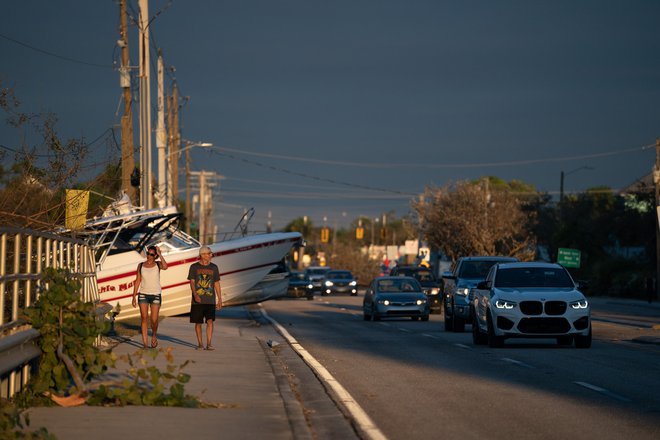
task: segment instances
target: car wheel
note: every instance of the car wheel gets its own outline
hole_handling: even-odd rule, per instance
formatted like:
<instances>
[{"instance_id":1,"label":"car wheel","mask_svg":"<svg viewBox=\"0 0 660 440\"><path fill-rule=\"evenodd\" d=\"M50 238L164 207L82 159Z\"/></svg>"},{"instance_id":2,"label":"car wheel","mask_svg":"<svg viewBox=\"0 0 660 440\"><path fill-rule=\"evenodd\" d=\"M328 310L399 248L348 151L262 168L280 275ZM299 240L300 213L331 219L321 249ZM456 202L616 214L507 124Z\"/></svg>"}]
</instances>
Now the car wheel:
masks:
<instances>
[{"instance_id":1,"label":"car wheel","mask_svg":"<svg viewBox=\"0 0 660 440\"><path fill-rule=\"evenodd\" d=\"M373 321L380 321L381 318L380 317L377 313L374 307L373 306L371 312L373 313L371 314Z\"/></svg>"},{"instance_id":2,"label":"car wheel","mask_svg":"<svg viewBox=\"0 0 660 440\"><path fill-rule=\"evenodd\" d=\"M363 319L366 321L370 321L371 319L371 315L370 315L365 312L363 312Z\"/></svg>"},{"instance_id":3,"label":"car wheel","mask_svg":"<svg viewBox=\"0 0 660 440\"><path fill-rule=\"evenodd\" d=\"M589 328L589 332L586 336L578 335L574 336L575 344L576 348L590 348L592 343L592 334L591 325Z\"/></svg>"},{"instance_id":4,"label":"car wheel","mask_svg":"<svg viewBox=\"0 0 660 440\"><path fill-rule=\"evenodd\" d=\"M452 331L455 332L462 332L464 331L465 321L461 318L454 316L452 319ZM455 308L452 309L455 310Z\"/></svg>"},{"instance_id":5,"label":"car wheel","mask_svg":"<svg viewBox=\"0 0 660 440\"><path fill-rule=\"evenodd\" d=\"M568 346L572 345L573 343L573 336L561 336L557 338L557 342L559 345Z\"/></svg>"},{"instance_id":6,"label":"car wheel","mask_svg":"<svg viewBox=\"0 0 660 440\"><path fill-rule=\"evenodd\" d=\"M453 326L453 322L452 317L448 315L447 307L445 305L444 310L444 327L445 331L451 331Z\"/></svg>"},{"instance_id":7,"label":"car wheel","mask_svg":"<svg viewBox=\"0 0 660 440\"><path fill-rule=\"evenodd\" d=\"M492 320L490 316L490 312L487 310L487 316L488 332L487 339L489 347L494 348L499 348L503 346L504 338L500 336L495 335L494 324L493 326Z\"/></svg>"},{"instance_id":8,"label":"car wheel","mask_svg":"<svg viewBox=\"0 0 660 440\"><path fill-rule=\"evenodd\" d=\"M487 336L482 333L478 325L476 314L473 313L472 332L472 337L474 345L485 345L487 342Z\"/></svg>"},{"instance_id":9,"label":"car wheel","mask_svg":"<svg viewBox=\"0 0 660 440\"><path fill-rule=\"evenodd\" d=\"M313 293L312 295L308 295L307 298L307 300L314 300L314 298Z\"/></svg>"},{"instance_id":10,"label":"car wheel","mask_svg":"<svg viewBox=\"0 0 660 440\"><path fill-rule=\"evenodd\" d=\"M422 321L429 321L429 315L423 315L421 318Z\"/></svg>"}]
</instances>

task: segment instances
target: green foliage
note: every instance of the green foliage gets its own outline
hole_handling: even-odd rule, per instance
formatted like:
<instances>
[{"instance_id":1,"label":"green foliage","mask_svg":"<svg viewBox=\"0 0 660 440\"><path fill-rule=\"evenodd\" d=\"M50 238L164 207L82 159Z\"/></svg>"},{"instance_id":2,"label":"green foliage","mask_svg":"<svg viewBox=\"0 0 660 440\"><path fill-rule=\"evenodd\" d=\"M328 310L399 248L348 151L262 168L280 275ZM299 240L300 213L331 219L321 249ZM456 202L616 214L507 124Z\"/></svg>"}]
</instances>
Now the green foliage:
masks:
<instances>
[{"instance_id":1,"label":"green foliage","mask_svg":"<svg viewBox=\"0 0 660 440\"><path fill-rule=\"evenodd\" d=\"M0 435L3 440L56 440L55 436L51 434L43 427L35 431L26 431L29 428L30 422L28 415L24 414L24 410L19 408L11 402L4 399L0 399Z\"/></svg>"},{"instance_id":2,"label":"green foliage","mask_svg":"<svg viewBox=\"0 0 660 440\"><path fill-rule=\"evenodd\" d=\"M72 361L73 365L83 380L88 380L91 376L101 374L114 364L112 353L100 351L95 345L98 336L108 329L108 324L96 318L94 303L83 302L80 298L80 283L69 270L47 268L42 275L42 281L46 287L35 304L26 310L26 315L30 324L41 333L40 344L42 352L37 375L33 377L31 389L34 394L39 395L47 391L63 394L72 393L77 386L72 382L74 378L57 352L58 346L61 342L63 351Z\"/></svg>"},{"instance_id":3,"label":"green foliage","mask_svg":"<svg viewBox=\"0 0 660 440\"><path fill-rule=\"evenodd\" d=\"M88 405L116 405L120 406L133 405L169 406L188 407L200 407L201 403L196 397L185 394L184 385L190 380L190 376L182 371L190 361L175 366L170 347L166 350L151 350L147 351L139 350L132 355L128 354L119 357L118 361L127 365L127 377L119 382L110 385L102 384L95 390L87 401ZM164 372L160 371L153 363L161 352L166 356L167 364Z\"/></svg>"}]
</instances>

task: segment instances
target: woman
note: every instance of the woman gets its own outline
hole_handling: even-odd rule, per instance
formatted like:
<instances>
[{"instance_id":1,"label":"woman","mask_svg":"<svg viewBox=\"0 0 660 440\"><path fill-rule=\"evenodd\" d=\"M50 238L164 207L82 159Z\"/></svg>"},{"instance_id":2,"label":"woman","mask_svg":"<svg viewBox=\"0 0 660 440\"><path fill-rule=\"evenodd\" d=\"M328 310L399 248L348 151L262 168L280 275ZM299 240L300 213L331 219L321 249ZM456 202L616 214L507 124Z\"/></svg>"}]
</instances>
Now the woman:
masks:
<instances>
[{"instance_id":1,"label":"woman","mask_svg":"<svg viewBox=\"0 0 660 440\"><path fill-rule=\"evenodd\" d=\"M165 270L169 267L157 246L149 246L147 250L147 261L139 264L137 268L132 301L133 308L139 303L141 318L141 330L143 343L143 347L147 349L149 311L152 331L151 348L156 348L158 345L157 333L159 318L159 311L162 300L162 291L160 281L160 270ZM161 261L156 261L159 257Z\"/></svg>"}]
</instances>

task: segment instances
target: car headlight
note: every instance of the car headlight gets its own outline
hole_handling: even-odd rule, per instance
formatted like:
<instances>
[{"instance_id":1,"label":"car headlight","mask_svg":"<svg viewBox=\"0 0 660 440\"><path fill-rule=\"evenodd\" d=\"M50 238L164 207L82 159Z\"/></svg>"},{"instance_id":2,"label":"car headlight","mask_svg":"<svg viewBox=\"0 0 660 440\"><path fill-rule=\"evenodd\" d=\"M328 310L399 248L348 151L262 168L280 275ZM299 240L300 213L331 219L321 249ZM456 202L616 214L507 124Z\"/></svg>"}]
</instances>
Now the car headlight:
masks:
<instances>
[{"instance_id":1,"label":"car headlight","mask_svg":"<svg viewBox=\"0 0 660 440\"><path fill-rule=\"evenodd\" d=\"M426 303L427 301L424 299L418 299L416 302L417 305L422 305Z\"/></svg>"},{"instance_id":2,"label":"car headlight","mask_svg":"<svg viewBox=\"0 0 660 440\"><path fill-rule=\"evenodd\" d=\"M513 309L516 305L516 303L511 301L503 300L496 300L495 303L495 307L499 309L508 309L506 310Z\"/></svg>"},{"instance_id":3,"label":"car headlight","mask_svg":"<svg viewBox=\"0 0 660 440\"><path fill-rule=\"evenodd\" d=\"M574 309L584 309L588 308L589 305L587 300L585 298L584 300L580 300L576 301L570 303L570 306Z\"/></svg>"},{"instance_id":4,"label":"car headlight","mask_svg":"<svg viewBox=\"0 0 660 440\"><path fill-rule=\"evenodd\" d=\"M330 287L333 286L333 282L329 280L327 280L326 282L325 280L325 285L326 287Z\"/></svg>"},{"instance_id":5,"label":"car headlight","mask_svg":"<svg viewBox=\"0 0 660 440\"><path fill-rule=\"evenodd\" d=\"M354 280L349 283L351 287L352 286L356 286L357 285L357 281Z\"/></svg>"},{"instance_id":6,"label":"car headlight","mask_svg":"<svg viewBox=\"0 0 660 440\"><path fill-rule=\"evenodd\" d=\"M387 306L391 303L390 302L389 300L383 300L379 301L379 302L386 306Z\"/></svg>"},{"instance_id":7,"label":"car headlight","mask_svg":"<svg viewBox=\"0 0 660 440\"><path fill-rule=\"evenodd\" d=\"M469 294L470 289L466 287L458 287L456 290L456 294L466 296Z\"/></svg>"},{"instance_id":8,"label":"car headlight","mask_svg":"<svg viewBox=\"0 0 660 440\"><path fill-rule=\"evenodd\" d=\"M307 285L308 290L309 289L312 289L313 287L313 283L312 285L311 283Z\"/></svg>"},{"instance_id":9,"label":"car headlight","mask_svg":"<svg viewBox=\"0 0 660 440\"><path fill-rule=\"evenodd\" d=\"M438 295L439 293L439 288L432 288L430 292L431 295Z\"/></svg>"}]
</instances>

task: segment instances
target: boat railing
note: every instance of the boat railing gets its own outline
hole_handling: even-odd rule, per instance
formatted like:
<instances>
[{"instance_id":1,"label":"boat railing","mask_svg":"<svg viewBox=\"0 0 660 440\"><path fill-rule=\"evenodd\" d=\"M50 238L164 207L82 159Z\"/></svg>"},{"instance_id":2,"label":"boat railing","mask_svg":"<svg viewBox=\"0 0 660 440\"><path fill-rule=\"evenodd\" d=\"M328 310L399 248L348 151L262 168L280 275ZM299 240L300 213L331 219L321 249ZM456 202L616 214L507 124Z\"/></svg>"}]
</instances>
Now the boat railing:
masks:
<instances>
[{"instance_id":1,"label":"boat railing","mask_svg":"<svg viewBox=\"0 0 660 440\"><path fill-rule=\"evenodd\" d=\"M39 334L21 319L22 310L34 304L40 294L47 293L48 286L43 285L40 281L42 272L47 268L57 268L68 269L81 278L81 300L95 302L99 301L96 279L94 252L84 241L61 235L27 229L0 227L0 357L3 361L0 366L0 397L8 398L25 387L29 379L31 370L36 367L36 359L40 356L40 351L35 342Z\"/></svg>"}]
</instances>

